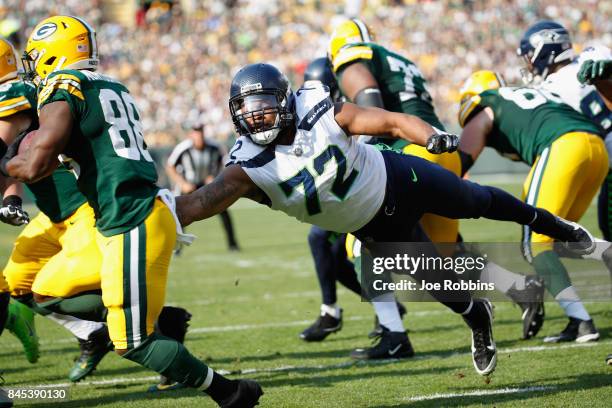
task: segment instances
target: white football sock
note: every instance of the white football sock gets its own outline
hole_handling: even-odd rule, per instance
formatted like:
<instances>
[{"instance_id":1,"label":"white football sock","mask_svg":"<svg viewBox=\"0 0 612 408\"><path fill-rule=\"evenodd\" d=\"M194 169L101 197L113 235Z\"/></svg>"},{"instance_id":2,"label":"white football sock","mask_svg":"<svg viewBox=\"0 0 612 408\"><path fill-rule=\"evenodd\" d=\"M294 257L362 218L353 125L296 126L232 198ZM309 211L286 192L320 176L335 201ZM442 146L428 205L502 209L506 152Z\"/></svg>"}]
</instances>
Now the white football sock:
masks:
<instances>
[{"instance_id":1,"label":"white football sock","mask_svg":"<svg viewBox=\"0 0 612 408\"><path fill-rule=\"evenodd\" d=\"M87 340L90 334L104 326L104 323L100 322L88 321L77 318L73 316L55 313L52 313L46 316L46 317L64 327L72 333L76 337L83 340Z\"/></svg>"},{"instance_id":2,"label":"white football sock","mask_svg":"<svg viewBox=\"0 0 612 408\"><path fill-rule=\"evenodd\" d=\"M488 262L485 267L480 276L480 281L494 284L496 290L505 293L513 286L518 290L523 290L525 286L525 276L512 272L499 265L492 262Z\"/></svg>"},{"instance_id":3,"label":"white football sock","mask_svg":"<svg viewBox=\"0 0 612 408\"><path fill-rule=\"evenodd\" d=\"M573 286L570 286L558 293L555 298L558 302L560 306L564 309L566 316L576 318L583 320L590 320L591 318L589 314L585 308L576 291Z\"/></svg>"},{"instance_id":4,"label":"white football sock","mask_svg":"<svg viewBox=\"0 0 612 408\"><path fill-rule=\"evenodd\" d=\"M404 332L405 329L398 310L394 293L390 292L376 297L371 300L372 305L379 320L380 324L384 326L392 332Z\"/></svg>"},{"instance_id":5,"label":"white football sock","mask_svg":"<svg viewBox=\"0 0 612 408\"><path fill-rule=\"evenodd\" d=\"M341 311L337 304L329 305L322 304L321 307L321 316L328 314L337 319L340 319L341 315Z\"/></svg>"},{"instance_id":6,"label":"white football sock","mask_svg":"<svg viewBox=\"0 0 612 408\"><path fill-rule=\"evenodd\" d=\"M594 252L588 255L585 255L581 258L587 259L602 260L602 255L611 245L611 243L602 239L596 238L593 240L597 243L596 248Z\"/></svg>"}]
</instances>

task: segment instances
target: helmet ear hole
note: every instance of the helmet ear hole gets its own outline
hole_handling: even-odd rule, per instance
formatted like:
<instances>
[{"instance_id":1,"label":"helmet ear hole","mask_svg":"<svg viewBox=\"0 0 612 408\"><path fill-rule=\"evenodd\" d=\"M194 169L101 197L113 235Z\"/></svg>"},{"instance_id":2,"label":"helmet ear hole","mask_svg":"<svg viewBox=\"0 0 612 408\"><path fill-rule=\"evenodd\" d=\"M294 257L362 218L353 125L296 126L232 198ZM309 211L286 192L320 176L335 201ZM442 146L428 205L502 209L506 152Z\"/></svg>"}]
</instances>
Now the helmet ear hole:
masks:
<instances>
[{"instance_id":1,"label":"helmet ear hole","mask_svg":"<svg viewBox=\"0 0 612 408\"><path fill-rule=\"evenodd\" d=\"M54 61L55 63L56 57L57 56L53 56L49 58L44 62L44 65L53 65Z\"/></svg>"}]
</instances>

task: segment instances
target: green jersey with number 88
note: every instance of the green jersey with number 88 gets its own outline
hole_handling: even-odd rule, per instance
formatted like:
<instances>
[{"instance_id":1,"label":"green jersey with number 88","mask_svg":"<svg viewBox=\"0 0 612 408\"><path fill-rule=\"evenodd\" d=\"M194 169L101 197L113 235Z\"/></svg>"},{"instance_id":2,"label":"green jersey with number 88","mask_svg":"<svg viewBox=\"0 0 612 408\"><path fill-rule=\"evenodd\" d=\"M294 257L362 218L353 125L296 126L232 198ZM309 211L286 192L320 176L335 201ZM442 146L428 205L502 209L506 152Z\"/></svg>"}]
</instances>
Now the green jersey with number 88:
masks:
<instances>
[{"instance_id":1,"label":"green jersey with number 88","mask_svg":"<svg viewBox=\"0 0 612 408\"><path fill-rule=\"evenodd\" d=\"M494 148L501 154L514 160L519 160L532 165L545 148L549 146L557 139L563 135L572 132L583 132L600 135L602 130L585 116L563 103L557 95L535 88L525 88L503 87L498 89L488 90L472 98L469 104L463 106L459 116L461 125L465 125L470 117L486 107L492 108L494 116L493 128L487 139L487 145Z\"/></svg>"},{"instance_id":2,"label":"green jersey with number 88","mask_svg":"<svg viewBox=\"0 0 612 408\"><path fill-rule=\"evenodd\" d=\"M140 224L151 212L158 189L156 185L157 175L153 160L144 143L139 113L134 100L125 86L110 77L88 71L62 70L50 74L39 87L38 110L48 103L63 101L68 103L74 119L74 125L71 136L63 153L72 160L72 165L78 176L78 186L96 213L96 227L106 237L126 232Z\"/></svg>"},{"instance_id":3,"label":"green jersey with number 88","mask_svg":"<svg viewBox=\"0 0 612 408\"><path fill-rule=\"evenodd\" d=\"M344 68L355 62L359 62L365 65L377 81L386 110L405 113L414 115L444 131L444 127L437 116L434 109L431 96L427 88L427 82L419 69L412 61L381 46L373 43L352 43L342 48L335 57L333 63L333 69L338 77L338 82L341 83L341 78Z\"/></svg>"}]
</instances>

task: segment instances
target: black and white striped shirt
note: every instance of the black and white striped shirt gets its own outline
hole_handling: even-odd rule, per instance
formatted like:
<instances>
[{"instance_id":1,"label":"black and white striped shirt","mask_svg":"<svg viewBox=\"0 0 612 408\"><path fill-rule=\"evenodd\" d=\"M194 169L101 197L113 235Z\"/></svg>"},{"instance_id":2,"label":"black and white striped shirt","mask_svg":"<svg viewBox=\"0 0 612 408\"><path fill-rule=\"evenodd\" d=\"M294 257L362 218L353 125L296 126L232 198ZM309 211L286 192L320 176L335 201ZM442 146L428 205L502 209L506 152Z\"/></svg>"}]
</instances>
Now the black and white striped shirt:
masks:
<instances>
[{"instance_id":1,"label":"black and white striped shirt","mask_svg":"<svg viewBox=\"0 0 612 408\"><path fill-rule=\"evenodd\" d=\"M223 167L223 159L224 153L220 146L214 142L207 140L203 150L194 149L192 140L184 140L176 146L170 155L167 162L169 166L174 167L177 172L188 182L199 186L203 185L205 179L209 176L215 177Z\"/></svg>"}]
</instances>

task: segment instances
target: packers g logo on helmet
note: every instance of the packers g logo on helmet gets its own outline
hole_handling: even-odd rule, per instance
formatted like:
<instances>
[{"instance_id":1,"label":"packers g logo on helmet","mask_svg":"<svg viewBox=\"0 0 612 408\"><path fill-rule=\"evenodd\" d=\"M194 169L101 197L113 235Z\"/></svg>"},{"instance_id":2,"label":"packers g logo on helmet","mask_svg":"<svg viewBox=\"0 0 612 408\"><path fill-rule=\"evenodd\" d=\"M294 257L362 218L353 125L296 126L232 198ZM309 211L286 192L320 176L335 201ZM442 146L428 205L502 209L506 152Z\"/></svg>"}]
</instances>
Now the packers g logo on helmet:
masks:
<instances>
[{"instance_id":1,"label":"packers g logo on helmet","mask_svg":"<svg viewBox=\"0 0 612 408\"><path fill-rule=\"evenodd\" d=\"M346 21L338 25L334 30L331 36L328 49L328 53L329 59L333 62L339 51L348 44L363 42L374 42L374 34L372 31L362 20L354 18Z\"/></svg>"},{"instance_id":2,"label":"packers g logo on helmet","mask_svg":"<svg viewBox=\"0 0 612 408\"><path fill-rule=\"evenodd\" d=\"M46 38L54 33L57 29L57 25L55 23L49 22L51 23L46 23L40 26L32 35L32 39L36 41L42 40L42 39Z\"/></svg>"},{"instance_id":3,"label":"packers g logo on helmet","mask_svg":"<svg viewBox=\"0 0 612 408\"><path fill-rule=\"evenodd\" d=\"M486 70L483 70L472 73L464 83L460 90L460 107L458 117L461 127L464 127L480 101L480 94L488 90L495 89L505 86L505 81L501 75L493 71Z\"/></svg>"},{"instance_id":4,"label":"packers g logo on helmet","mask_svg":"<svg viewBox=\"0 0 612 408\"><path fill-rule=\"evenodd\" d=\"M0 39L0 82L16 78L18 73L17 64L16 54L14 49L11 43L3 39Z\"/></svg>"},{"instance_id":5,"label":"packers g logo on helmet","mask_svg":"<svg viewBox=\"0 0 612 408\"><path fill-rule=\"evenodd\" d=\"M34 29L27 42L24 54L22 58L27 78L33 80L37 78L44 79L52 72L64 69L85 69L96 70L99 62L97 52L96 33L85 21L77 17L69 16L54 16L41 21Z\"/></svg>"}]
</instances>

